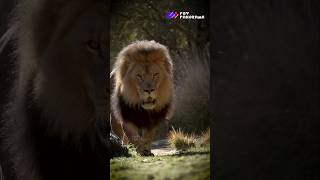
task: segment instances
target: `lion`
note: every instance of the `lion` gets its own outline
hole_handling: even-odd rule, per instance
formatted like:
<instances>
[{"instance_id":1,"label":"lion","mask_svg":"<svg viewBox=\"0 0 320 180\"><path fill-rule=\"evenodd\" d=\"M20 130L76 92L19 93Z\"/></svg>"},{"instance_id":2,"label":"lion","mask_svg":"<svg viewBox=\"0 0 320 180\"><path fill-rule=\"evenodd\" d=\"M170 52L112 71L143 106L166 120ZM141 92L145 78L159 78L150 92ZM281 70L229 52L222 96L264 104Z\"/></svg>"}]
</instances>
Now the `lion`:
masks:
<instances>
[{"instance_id":1,"label":"lion","mask_svg":"<svg viewBox=\"0 0 320 180\"><path fill-rule=\"evenodd\" d=\"M0 146L7 155L14 179L29 180L56 179L107 179L108 147L107 138L108 134L108 114L109 106L108 102L110 90L106 76L108 68L109 45L108 41L109 35L109 2L105 0L21 0L16 7L8 30L1 39L0 50L8 43L13 43L15 48L13 57L16 64L15 71L15 80L7 107L2 117L3 124L0 132L4 143Z\"/></svg>"},{"instance_id":2,"label":"lion","mask_svg":"<svg viewBox=\"0 0 320 180\"><path fill-rule=\"evenodd\" d=\"M153 41L144 40L135 42L122 49L116 59L114 68L111 75L114 81L114 86L111 98L111 125L112 131L122 139L124 144L131 143L135 145L138 153L146 156L153 155L151 152L151 143L159 126L160 122L168 122L172 116L174 111L174 96L173 67L172 60L168 50L165 46Z\"/></svg>"}]
</instances>

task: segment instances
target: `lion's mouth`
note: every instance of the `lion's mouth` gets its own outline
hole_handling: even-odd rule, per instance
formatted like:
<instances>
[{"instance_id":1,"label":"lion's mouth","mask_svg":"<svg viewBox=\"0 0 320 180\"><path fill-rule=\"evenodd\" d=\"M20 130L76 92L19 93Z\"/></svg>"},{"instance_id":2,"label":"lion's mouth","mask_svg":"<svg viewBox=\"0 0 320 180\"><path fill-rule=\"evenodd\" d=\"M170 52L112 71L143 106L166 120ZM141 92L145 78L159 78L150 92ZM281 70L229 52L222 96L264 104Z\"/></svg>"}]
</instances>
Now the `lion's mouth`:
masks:
<instances>
[{"instance_id":1,"label":"lion's mouth","mask_svg":"<svg viewBox=\"0 0 320 180\"><path fill-rule=\"evenodd\" d=\"M156 102L156 100L150 97L148 99L143 101L143 105L150 104L155 104Z\"/></svg>"},{"instance_id":2,"label":"lion's mouth","mask_svg":"<svg viewBox=\"0 0 320 180\"><path fill-rule=\"evenodd\" d=\"M156 104L156 100L150 97L148 97L146 101L145 99L142 103L142 107L145 109L150 109L154 108L155 104Z\"/></svg>"}]
</instances>

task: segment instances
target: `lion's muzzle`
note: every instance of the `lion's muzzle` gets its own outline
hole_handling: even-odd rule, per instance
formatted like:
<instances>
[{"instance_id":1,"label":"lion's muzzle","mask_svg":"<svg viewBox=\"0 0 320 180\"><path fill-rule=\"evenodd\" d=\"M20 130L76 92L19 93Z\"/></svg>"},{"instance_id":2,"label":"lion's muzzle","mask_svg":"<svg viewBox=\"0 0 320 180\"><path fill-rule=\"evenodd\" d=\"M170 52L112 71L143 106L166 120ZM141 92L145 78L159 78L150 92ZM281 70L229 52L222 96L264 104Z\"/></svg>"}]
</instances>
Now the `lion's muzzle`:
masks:
<instances>
[{"instance_id":1,"label":"lion's muzzle","mask_svg":"<svg viewBox=\"0 0 320 180\"><path fill-rule=\"evenodd\" d=\"M148 110L149 109L153 109L156 105L156 99L153 98L149 96L147 99L142 102L142 106L143 108Z\"/></svg>"}]
</instances>

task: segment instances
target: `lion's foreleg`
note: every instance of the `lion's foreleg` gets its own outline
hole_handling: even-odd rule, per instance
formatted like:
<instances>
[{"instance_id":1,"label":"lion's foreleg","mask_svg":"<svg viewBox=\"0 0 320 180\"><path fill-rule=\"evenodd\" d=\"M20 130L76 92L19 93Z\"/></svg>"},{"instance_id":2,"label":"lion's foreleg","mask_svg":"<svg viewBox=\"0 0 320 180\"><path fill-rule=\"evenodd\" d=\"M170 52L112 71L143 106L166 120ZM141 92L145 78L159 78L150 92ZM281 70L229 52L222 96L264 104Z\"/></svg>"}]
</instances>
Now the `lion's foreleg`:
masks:
<instances>
[{"instance_id":1,"label":"lion's foreleg","mask_svg":"<svg viewBox=\"0 0 320 180\"><path fill-rule=\"evenodd\" d=\"M142 136L142 135L139 134L139 128L132 123L128 122L127 122L123 124L124 129L126 134L128 138L130 143L134 144L138 153L142 155L146 155L146 151L145 144L146 144Z\"/></svg>"},{"instance_id":2,"label":"lion's foreleg","mask_svg":"<svg viewBox=\"0 0 320 180\"><path fill-rule=\"evenodd\" d=\"M130 143L134 144L135 146L139 146L141 138L139 134L139 130L138 127L137 127L133 124L129 122L125 122L124 124L123 122L123 127L124 131L127 136L128 139Z\"/></svg>"},{"instance_id":3,"label":"lion's foreleg","mask_svg":"<svg viewBox=\"0 0 320 180\"><path fill-rule=\"evenodd\" d=\"M144 150L142 151L144 151L144 155L154 155L151 152L151 144L154 138L156 133L156 129L154 128L150 129L144 129L142 135L142 145Z\"/></svg>"}]
</instances>

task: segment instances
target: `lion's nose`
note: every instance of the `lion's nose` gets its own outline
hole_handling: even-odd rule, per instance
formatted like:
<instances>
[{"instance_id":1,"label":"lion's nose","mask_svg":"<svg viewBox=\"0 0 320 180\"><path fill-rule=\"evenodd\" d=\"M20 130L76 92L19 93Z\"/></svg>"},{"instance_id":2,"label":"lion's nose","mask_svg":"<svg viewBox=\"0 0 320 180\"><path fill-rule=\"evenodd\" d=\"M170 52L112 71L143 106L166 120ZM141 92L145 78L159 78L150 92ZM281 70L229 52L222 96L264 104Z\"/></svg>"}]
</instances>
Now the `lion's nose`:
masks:
<instances>
[{"instance_id":1,"label":"lion's nose","mask_svg":"<svg viewBox=\"0 0 320 180\"><path fill-rule=\"evenodd\" d=\"M156 89L145 89L144 91L150 94L151 93Z\"/></svg>"}]
</instances>

